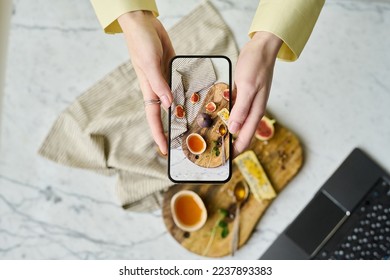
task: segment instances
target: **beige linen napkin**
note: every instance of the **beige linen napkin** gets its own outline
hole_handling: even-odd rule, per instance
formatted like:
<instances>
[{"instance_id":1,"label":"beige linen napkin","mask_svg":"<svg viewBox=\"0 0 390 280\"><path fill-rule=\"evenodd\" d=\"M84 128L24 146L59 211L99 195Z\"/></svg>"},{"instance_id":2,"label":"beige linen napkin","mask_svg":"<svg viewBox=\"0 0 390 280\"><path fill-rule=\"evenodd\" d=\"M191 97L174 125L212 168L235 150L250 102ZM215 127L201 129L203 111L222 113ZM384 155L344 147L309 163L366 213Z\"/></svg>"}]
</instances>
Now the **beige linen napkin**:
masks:
<instances>
[{"instance_id":1,"label":"beige linen napkin","mask_svg":"<svg viewBox=\"0 0 390 280\"><path fill-rule=\"evenodd\" d=\"M135 211L146 211L155 209L160 206L163 191L172 185L167 176L167 161L158 155L145 116L142 93L139 88L135 72L130 62L125 62L80 96L59 116L39 150L40 155L59 163L74 167L88 169L108 175L118 174L118 180L116 190L123 208ZM209 2L204 2L180 21L170 30L169 34L177 54L221 54L230 57L234 66L238 52L232 34L220 16Z\"/></svg>"}]
</instances>

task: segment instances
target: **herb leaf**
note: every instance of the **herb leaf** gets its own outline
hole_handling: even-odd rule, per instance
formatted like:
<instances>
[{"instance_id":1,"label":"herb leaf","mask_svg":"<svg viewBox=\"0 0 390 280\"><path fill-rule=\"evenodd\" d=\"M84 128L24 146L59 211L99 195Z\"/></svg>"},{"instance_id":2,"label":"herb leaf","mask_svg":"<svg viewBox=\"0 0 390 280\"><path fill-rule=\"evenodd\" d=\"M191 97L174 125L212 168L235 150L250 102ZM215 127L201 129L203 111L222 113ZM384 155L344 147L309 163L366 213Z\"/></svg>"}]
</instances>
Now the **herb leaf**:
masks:
<instances>
[{"instance_id":1,"label":"herb leaf","mask_svg":"<svg viewBox=\"0 0 390 280\"><path fill-rule=\"evenodd\" d=\"M228 227L223 227L221 234L222 239L223 238L226 238L229 233L229 231Z\"/></svg>"},{"instance_id":2,"label":"herb leaf","mask_svg":"<svg viewBox=\"0 0 390 280\"><path fill-rule=\"evenodd\" d=\"M226 226L227 228L227 224L226 221L222 220L219 222L219 227L225 228Z\"/></svg>"}]
</instances>

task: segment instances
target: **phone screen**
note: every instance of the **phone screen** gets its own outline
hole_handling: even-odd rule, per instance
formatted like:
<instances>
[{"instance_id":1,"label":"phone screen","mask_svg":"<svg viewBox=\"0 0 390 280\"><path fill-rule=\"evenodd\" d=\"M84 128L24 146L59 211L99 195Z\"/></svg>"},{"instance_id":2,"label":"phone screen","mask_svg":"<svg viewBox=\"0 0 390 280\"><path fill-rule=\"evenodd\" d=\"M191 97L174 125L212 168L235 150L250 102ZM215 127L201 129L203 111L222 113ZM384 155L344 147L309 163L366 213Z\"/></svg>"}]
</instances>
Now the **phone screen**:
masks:
<instances>
[{"instance_id":1,"label":"phone screen","mask_svg":"<svg viewBox=\"0 0 390 280\"><path fill-rule=\"evenodd\" d=\"M225 56L177 56L171 62L171 89L173 96L173 102L169 112L169 143L168 166L168 176L174 182L188 182L195 183L199 182L220 183L228 181L231 175L231 137L227 126L231 105L231 61Z\"/></svg>"}]
</instances>

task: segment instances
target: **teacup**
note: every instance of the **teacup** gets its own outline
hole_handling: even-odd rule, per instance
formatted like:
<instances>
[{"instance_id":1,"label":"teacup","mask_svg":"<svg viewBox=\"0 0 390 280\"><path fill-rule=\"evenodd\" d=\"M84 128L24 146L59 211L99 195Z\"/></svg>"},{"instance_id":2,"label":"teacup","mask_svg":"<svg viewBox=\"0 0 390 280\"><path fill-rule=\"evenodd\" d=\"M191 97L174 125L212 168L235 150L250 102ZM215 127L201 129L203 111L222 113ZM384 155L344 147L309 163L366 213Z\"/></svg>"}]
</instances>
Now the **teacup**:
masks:
<instances>
[{"instance_id":1,"label":"teacup","mask_svg":"<svg viewBox=\"0 0 390 280\"><path fill-rule=\"evenodd\" d=\"M199 155L203 153L206 149L207 145L205 141L202 136L197 133L191 133L191 134L187 136L186 141L187 146L190 152L195 155Z\"/></svg>"},{"instance_id":2,"label":"teacup","mask_svg":"<svg viewBox=\"0 0 390 280\"><path fill-rule=\"evenodd\" d=\"M205 206L202 200L199 195L192 191L187 190L183 190L176 193L171 199L171 211L173 218L174 222L178 227L184 231L191 232L195 231L201 228L205 223L207 219L207 211Z\"/></svg>"}]
</instances>

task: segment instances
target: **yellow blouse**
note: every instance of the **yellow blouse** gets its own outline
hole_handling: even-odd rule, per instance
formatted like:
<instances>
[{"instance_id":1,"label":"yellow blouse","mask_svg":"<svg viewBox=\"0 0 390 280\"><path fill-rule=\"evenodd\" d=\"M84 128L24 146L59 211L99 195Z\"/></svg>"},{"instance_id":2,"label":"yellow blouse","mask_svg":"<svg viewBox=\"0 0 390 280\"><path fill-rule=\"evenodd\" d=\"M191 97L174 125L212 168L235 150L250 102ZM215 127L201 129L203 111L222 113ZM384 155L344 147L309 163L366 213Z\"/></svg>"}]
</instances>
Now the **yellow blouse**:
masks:
<instances>
[{"instance_id":1,"label":"yellow blouse","mask_svg":"<svg viewBox=\"0 0 390 280\"><path fill-rule=\"evenodd\" d=\"M287 61L293 61L298 58L310 36L321 10L325 0L261 0L259 4L251 26L249 32L250 38L256 31L266 31L274 34L283 40L283 44L278 54L278 58ZM154 0L91 0L93 6L100 22L106 33L114 34L122 32L119 24L116 19L121 15L128 12L138 10L147 10L153 12L154 16L158 16L158 10Z\"/></svg>"}]
</instances>

